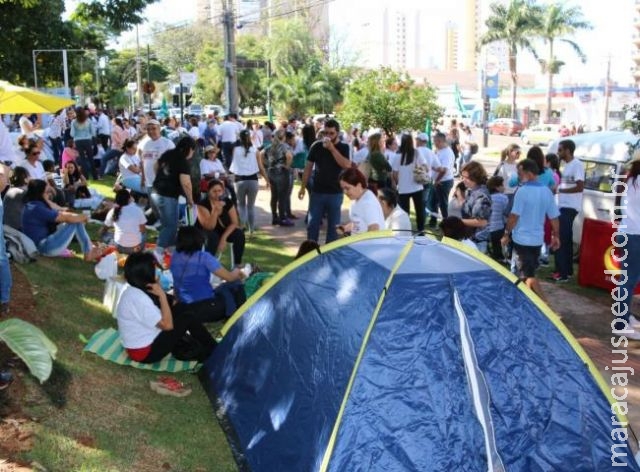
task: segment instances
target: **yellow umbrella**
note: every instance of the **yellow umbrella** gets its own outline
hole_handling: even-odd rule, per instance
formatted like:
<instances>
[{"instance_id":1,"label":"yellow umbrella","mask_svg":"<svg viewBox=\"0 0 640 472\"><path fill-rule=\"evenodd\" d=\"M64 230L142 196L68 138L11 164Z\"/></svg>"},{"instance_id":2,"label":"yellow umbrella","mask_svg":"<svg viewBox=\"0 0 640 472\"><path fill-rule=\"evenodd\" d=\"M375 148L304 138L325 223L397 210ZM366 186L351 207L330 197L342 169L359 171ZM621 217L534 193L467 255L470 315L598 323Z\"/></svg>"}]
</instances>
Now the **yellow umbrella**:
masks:
<instances>
[{"instance_id":1,"label":"yellow umbrella","mask_svg":"<svg viewBox=\"0 0 640 472\"><path fill-rule=\"evenodd\" d=\"M14 85L5 81L0 81L0 113L5 114L32 113L51 113L74 104L74 100L40 92L35 90Z\"/></svg>"}]
</instances>

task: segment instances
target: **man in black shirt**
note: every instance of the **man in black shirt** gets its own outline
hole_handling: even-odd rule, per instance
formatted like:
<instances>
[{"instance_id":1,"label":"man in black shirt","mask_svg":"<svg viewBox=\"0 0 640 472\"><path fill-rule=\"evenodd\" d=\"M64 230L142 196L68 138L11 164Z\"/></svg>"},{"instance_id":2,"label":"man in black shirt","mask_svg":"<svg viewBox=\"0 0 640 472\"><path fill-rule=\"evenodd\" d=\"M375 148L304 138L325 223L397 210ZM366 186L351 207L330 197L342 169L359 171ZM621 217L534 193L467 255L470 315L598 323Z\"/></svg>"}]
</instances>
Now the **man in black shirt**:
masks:
<instances>
[{"instance_id":1,"label":"man in black shirt","mask_svg":"<svg viewBox=\"0 0 640 472\"><path fill-rule=\"evenodd\" d=\"M325 122L323 130L324 137L313 144L310 149L302 180L302 185L298 195L300 199L304 198L306 188L313 168L313 187L310 193L310 199L307 232L307 239L318 242L320 223L325 212L328 217L326 244L338 238L337 227L340 223L343 194L339 182L339 176L343 169L349 168L351 164L349 157L349 146L345 143L340 142L339 136L340 126L336 120L330 119Z\"/></svg>"}]
</instances>

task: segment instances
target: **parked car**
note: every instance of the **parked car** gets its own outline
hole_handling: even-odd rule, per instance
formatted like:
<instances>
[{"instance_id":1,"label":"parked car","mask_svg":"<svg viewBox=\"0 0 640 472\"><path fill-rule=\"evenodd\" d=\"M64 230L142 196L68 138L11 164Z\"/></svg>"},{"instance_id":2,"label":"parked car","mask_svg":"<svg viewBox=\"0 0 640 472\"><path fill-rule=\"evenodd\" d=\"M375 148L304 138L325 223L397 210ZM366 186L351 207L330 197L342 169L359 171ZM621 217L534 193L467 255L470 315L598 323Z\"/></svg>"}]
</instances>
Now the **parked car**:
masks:
<instances>
[{"instance_id":1,"label":"parked car","mask_svg":"<svg viewBox=\"0 0 640 472\"><path fill-rule=\"evenodd\" d=\"M224 109L222 105L205 105L204 108L204 113L207 115L212 115L216 113L217 111L218 115L222 115L224 111Z\"/></svg>"},{"instance_id":2,"label":"parked car","mask_svg":"<svg viewBox=\"0 0 640 472\"><path fill-rule=\"evenodd\" d=\"M571 139L576 145L574 156L583 162L585 170L585 177L582 209L574 221L574 243L580 244L581 239L583 223L585 218L609 222L611 221L615 204L615 195L612 191L613 185L620 175L625 175L625 165L631 158L631 149L640 145L640 137L628 132L595 132L575 135L567 138L559 138L551 143L547 152L557 153L558 143L564 139Z\"/></svg>"},{"instance_id":3,"label":"parked car","mask_svg":"<svg viewBox=\"0 0 640 472\"><path fill-rule=\"evenodd\" d=\"M194 115L198 116L202 115L203 111L204 110L202 105L200 104L191 104L188 108L188 112L190 115Z\"/></svg>"},{"instance_id":4,"label":"parked car","mask_svg":"<svg viewBox=\"0 0 640 472\"><path fill-rule=\"evenodd\" d=\"M489 133L494 134L510 136L519 136L524 129L524 125L519 121L513 119L507 118L499 118L488 124Z\"/></svg>"},{"instance_id":5,"label":"parked car","mask_svg":"<svg viewBox=\"0 0 640 472\"><path fill-rule=\"evenodd\" d=\"M520 135L524 144L535 144L547 146L552 142L560 137L560 126L555 124L539 124L526 129Z\"/></svg>"}]
</instances>

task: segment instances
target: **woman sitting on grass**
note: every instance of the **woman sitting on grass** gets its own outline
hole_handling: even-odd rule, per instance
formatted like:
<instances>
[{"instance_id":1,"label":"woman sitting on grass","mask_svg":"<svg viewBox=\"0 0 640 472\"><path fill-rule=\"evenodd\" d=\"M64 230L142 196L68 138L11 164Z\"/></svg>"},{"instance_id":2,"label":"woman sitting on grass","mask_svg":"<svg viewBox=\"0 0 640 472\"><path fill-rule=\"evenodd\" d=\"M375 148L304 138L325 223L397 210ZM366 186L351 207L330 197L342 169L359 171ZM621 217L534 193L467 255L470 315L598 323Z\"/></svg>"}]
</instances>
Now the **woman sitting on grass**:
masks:
<instances>
[{"instance_id":1,"label":"woman sitting on grass","mask_svg":"<svg viewBox=\"0 0 640 472\"><path fill-rule=\"evenodd\" d=\"M63 254L75 236L78 241L86 261L93 261L102 255L102 251L97 247L93 246L84 225L88 220L88 215L78 214L64 210L56 210L51 208L47 191L47 185L45 181L37 179L29 180L24 200L25 204L22 217L22 231L35 243L41 255L53 257Z\"/></svg>"},{"instance_id":2,"label":"woman sitting on grass","mask_svg":"<svg viewBox=\"0 0 640 472\"><path fill-rule=\"evenodd\" d=\"M216 346L216 343L204 326L188 313L174 317L167 296L156 279L156 262L153 254L142 252L132 254L128 257L124 267L124 275L127 283L119 299L116 309L118 329L123 345L131 359L143 363L152 363L160 360L177 349L187 330L201 347L197 360L205 361Z\"/></svg>"},{"instance_id":3,"label":"woman sitting on grass","mask_svg":"<svg viewBox=\"0 0 640 472\"><path fill-rule=\"evenodd\" d=\"M174 286L174 292L178 302L175 308L177 315L187 312L201 323L219 321L229 316L244 300L237 297L229 298L220 292L228 287L226 283L214 290L210 282L211 273L228 282L240 281L246 276L239 267L230 272L222 266L217 258L202 249L205 239L201 230L192 226L185 226L180 228L177 238L176 251L172 257L170 269L172 274ZM237 289L242 292L242 286L238 284ZM229 295L233 296L232 290Z\"/></svg>"},{"instance_id":4,"label":"woman sitting on grass","mask_svg":"<svg viewBox=\"0 0 640 472\"><path fill-rule=\"evenodd\" d=\"M131 195L127 189L121 189L116 193L115 200L115 205L107 214L104 223L104 228L111 227L115 227L114 240L116 244L117 251L122 254L130 254L141 251L144 247L144 238L146 219L143 211L134 201Z\"/></svg>"}]
</instances>

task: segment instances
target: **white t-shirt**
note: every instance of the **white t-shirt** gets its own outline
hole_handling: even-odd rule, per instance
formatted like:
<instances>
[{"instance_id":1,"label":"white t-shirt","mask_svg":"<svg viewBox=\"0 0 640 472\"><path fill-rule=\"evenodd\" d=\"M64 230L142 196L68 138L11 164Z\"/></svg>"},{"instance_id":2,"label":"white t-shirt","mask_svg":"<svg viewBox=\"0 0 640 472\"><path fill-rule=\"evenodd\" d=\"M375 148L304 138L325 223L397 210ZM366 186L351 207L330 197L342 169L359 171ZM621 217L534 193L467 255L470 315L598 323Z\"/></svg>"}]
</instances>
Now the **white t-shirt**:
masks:
<instances>
[{"instance_id":1,"label":"white t-shirt","mask_svg":"<svg viewBox=\"0 0 640 472\"><path fill-rule=\"evenodd\" d=\"M627 183L628 188L625 196L623 194L621 205L626 199L626 207L622 212L623 217L620 223L620 227L619 231L629 234L640 235L640 178L636 178L635 180L629 179Z\"/></svg>"},{"instance_id":2,"label":"white t-shirt","mask_svg":"<svg viewBox=\"0 0 640 472\"><path fill-rule=\"evenodd\" d=\"M221 175L226 173L224 166L219 159L212 160L206 159L202 159L200 162L200 172L202 177L209 174L214 174L217 172Z\"/></svg>"},{"instance_id":3,"label":"white t-shirt","mask_svg":"<svg viewBox=\"0 0 640 472\"><path fill-rule=\"evenodd\" d=\"M561 169L561 181L558 189L568 189L576 187L576 183L580 181L584 182L585 178L585 172L583 163L579 159L574 157L571 161L565 164L564 168ZM583 193L565 193L557 192L557 203L559 208L572 208L580 212L582 209L582 203Z\"/></svg>"},{"instance_id":4,"label":"white t-shirt","mask_svg":"<svg viewBox=\"0 0 640 472\"><path fill-rule=\"evenodd\" d=\"M423 190L423 185L415 182L413 176L414 166L419 165L426 166L427 162L426 161L420 152L416 152L414 156L415 161L407 165L401 165L402 156L399 154L395 154L390 162L393 171L398 173L398 194L411 194Z\"/></svg>"},{"instance_id":5,"label":"white t-shirt","mask_svg":"<svg viewBox=\"0 0 640 472\"><path fill-rule=\"evenodd\" d=\"M34 166L29 161L25 159L20 165L25 168L28 172L31 179L46 180L46 173L40 161L36 161Z\"/></svg>"},{"instance_id":6,"label":"white t-shirt","mask_svg":"<svg viewBox=\"0 0 640 472\"><path fill-rule=\"evenodd\" d=\"M162 330L156 326L161 319L161 311L153 302L149 296L141 290L130 285L126 284L118 300L116 307L116 315L119 332L124 348L137 349L149 346Z\"/></svg>"},{"instance_id":7,"label":"white t-shirt","mask_svg":"<svg viewBox=\"0 0 640 472\"><path fill-rule=\"evenodd\" d=\"M416 148L416 149L422 156L426 161L431 178L435 179L438 173L435 169L441 167L442 165L435 152L425 146L421 146Z\"/></svg>"},{"instance_id":8,"label":"white t-shirt","mask_svg":"<svg viewBox=\"0 0 640 472\"><path fill-rule=\"evenodd\" d=\"M357 234L367 232L369 225L378 224L380 230L385 228L385 221L381 206L375 194L367 189L360 198L352 202L349 211L350 220L353 225L352 230L352 234Z\"/></svg>"},{"instance_id":9,"label":"white t-shirt","mask_svg":"<svg viewBox=\"0 0 640 472\"><path fill-rule=\"evenodd\" d=\"M172 140L160 136L157 140L151 140L148 135L144 137L138 145L140 155L143 166L146 187L152 187L156 175L154 166L162 154L168 150L176 148Z\"/></svg>"},{"instance_id":10,"label":"white t-shirt","mask_svg":"<svg viewBox=\"0 0 640 472\"><path fill-rule=\"evenodd\" d=\"M133 202L121 208L119 219L113 222L114 213L115 209L110 209L103 223L107 226L115 228L114 237L115 242L120 246L130 248L138 246L142 241L142 235L140 229L140 225L146 225L146 218L142 209Z\"/></svg>"},{"instance_id":11,"label":"white t-shirt","mask_svg":"<svg viewBox=\"0 0 640 472\"><path fill-rule=\"evenodd\" d=\"M499 164L499 166L497 175L502 177L505 185L505 194L507 195L514 194L517 189L517 186L513 187L509 186L509 184L514 176L517 177L517 164L505 161Z\"/></svg>"},{"instance_id":12,"label":"white t-shirt","mask_svg":"<svg viewBox=\"0 0 640 472\"><path fill-rule=\"evenodd\" d=\"M121 174L123 179L126 178L130 178L139 175L129 169L130 166L134 165L139 167L141 162L140 157L136 154L131 155L123 152L118 162L120 174Z\"/></svg>"},{"instance_id":13,"label":"white t-shirt","mask_svg":"<svg viewBox=\"0 0 640 472\"><path fill-rule=\"evenodd\" d=\"M19 120L19 124L21 131L21 133L28 136L29 137L33 137L34 135L34 125L26 115L22 115Z\"/></svg>"},{"instance_id":14,"label":"white t-shirt","mask_svg":"<svg viewBox=\"0 0 640 472\"><path fill-rule=\"evenodd\" d=\"M445 181L452 180L454 174L455 156L452 150L449 146L443 148L436 151L437 157L440 163L440 167L446 168L446 172L441 179L441 181Z\"/></svg>"},{"instance_id":15,"label":"white t-shirt","mask_svg":"<svg viewBox=\"0 0 640 472\"><path fill-rule=\"evenodd\" d=\"M358 164L362 163L367 157L369 153L369 150L367 146L363 146L353 154L352 161L353 163Z\"/></svg>"},{"instance_id":16,"label":"white t-shirt","mask_svg":"<svg viewBox=\"0 0 640 472\"><path fill-rule=\"evenodd\" d=\"M200 137L200 131L198 126L192 126L188 131L189 136L190 136L195 140L197 141Z\"/></svg>"},{"instance_id":17,"label":"white t-shirt","mask_svg":"<svg viewBox=\"0 0 640 472\"><path fill-rule=\"evenodd\" d=\"M233 152L233 157L229 172L242 176L247 176L255 174L259 172L259 168L256 153L256 148L252 146L245 154L245 148L242 146L235 146Z\"/></svg>"},{"instance_id":18,"label":"white t-shirt","mask_svg":"<svg viewBox=\"0 0 640 472\"><path fill-rule=\"evenodd\" d=\"M400 206L396 206L391 214L386 218L385 223L385 228L388 229L401 231L406 234L411 234L409 233L412 229L411 222L409 216Z\"/></svg>"},{"instance_id":19,"label":"white t-shirt","mask_svg":"<svg viewBox=\"0 0 640 472\"><path fill-rule=\"evenodd\" d=\"M240 130L235 122L230 120L226 120L218 126L217 132L219 137L220 142L229 142L233 143L238 139L238 135Z\"/></svg>"}]
</instances>

